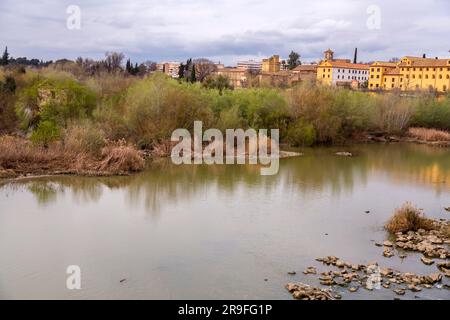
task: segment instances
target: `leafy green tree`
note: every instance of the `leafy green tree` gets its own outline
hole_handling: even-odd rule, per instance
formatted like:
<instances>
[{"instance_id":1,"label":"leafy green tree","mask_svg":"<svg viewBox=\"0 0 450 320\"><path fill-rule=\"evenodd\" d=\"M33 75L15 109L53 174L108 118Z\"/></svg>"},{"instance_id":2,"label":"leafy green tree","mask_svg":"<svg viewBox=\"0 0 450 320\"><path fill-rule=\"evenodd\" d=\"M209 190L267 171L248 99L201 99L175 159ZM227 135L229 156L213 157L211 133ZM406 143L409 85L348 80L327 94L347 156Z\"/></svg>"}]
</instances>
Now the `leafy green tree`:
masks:
<instances>
[{"instance_id":1,"label":"leafy green tree","mask_svg":"<svg viewBox=\"0 0 450 320\"><path fill-rule=\"evenodd\" d=\"M301 65L300 58L300 54L296 52L292 51L291 52L289 55L289 58L287 64L288 64L288 68L291 70L295 68L300 65Z\"/></svg>"}]
</instances>

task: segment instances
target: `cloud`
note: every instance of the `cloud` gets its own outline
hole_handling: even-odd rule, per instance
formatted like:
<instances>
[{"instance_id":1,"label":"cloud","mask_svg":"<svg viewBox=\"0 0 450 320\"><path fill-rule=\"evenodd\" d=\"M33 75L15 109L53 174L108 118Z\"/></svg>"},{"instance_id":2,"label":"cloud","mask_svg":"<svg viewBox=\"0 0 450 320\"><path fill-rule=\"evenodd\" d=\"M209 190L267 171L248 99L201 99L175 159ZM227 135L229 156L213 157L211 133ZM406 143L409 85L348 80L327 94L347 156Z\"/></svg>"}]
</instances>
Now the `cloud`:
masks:
<instances>
[{"instance_id":1,"label":"cloud","mask_svg":"<svg viewBox=\"0 0 450 320\"><path fill-rule=\"evenodd\" d=\"M359 48L360 60L388 59L394 56L427 53L431 56L448 56L449 46L442 40L448 38L448 27L450 23L450 3L445 0L433 0L426 2L415 0L390 1L386 0L363 1L349 0L328 0L317 2L302 0L283 0L274 2L269 0L146 0L111 0L101 1L73 0L43 0L36 2L21 0L3 0L0 4L0 47L7 44L13 56L26 56L46 59L73 58L78 56L101 57L105 51L121 51L136 60L183 60L189 57L205 57L231 64L235 63L237 59L256 58L277 54L286 57L291 50L297 50L305 60L315 60L321 57L324 50L330 47L341 57L351 57L355 46ZM73 3L81 8L81 30L70 30L66 29L67 7ZM368 18L367 9L371 4L380 7L381 30L369 30L365 24Z\"/></svg>"}]
</instances>

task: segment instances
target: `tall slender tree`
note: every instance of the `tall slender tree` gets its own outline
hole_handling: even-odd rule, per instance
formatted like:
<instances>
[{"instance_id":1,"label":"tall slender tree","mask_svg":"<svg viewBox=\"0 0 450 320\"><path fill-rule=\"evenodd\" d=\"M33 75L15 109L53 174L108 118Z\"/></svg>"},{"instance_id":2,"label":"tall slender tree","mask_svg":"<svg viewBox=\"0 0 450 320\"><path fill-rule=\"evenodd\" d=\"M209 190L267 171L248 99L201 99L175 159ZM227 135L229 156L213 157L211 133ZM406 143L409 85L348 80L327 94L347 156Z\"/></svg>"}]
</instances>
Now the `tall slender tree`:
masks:
<instances>
[{"instance_id":1,"label":"tall slender tree","mask_svg":"<svg viewBox=\"0 0 450 320\"><path fill-rule=\"evenodd\" d=\"M9 62L9 57L8 48L7 45L2 56L0 60L0 65L7 65Z\"/></svg>"}]
</instances>

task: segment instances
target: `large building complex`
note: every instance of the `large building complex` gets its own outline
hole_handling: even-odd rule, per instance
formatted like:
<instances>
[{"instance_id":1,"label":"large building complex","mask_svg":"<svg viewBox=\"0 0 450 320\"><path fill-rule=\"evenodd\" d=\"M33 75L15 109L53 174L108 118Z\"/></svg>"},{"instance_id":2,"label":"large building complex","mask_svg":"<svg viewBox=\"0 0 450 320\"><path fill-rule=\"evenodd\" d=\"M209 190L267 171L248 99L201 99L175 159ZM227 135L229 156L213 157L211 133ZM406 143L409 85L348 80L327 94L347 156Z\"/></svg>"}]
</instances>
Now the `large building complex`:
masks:
<instances>
[{"instance_id":1,"label":"large building complex","mask_svg":"<svg viewBox=\"0 0 450 320\"><path fill-rule=\"evenodd\" d=\"M319 64L317 68L317 81L323 84L342 86L349 86L356 87L365 85L369 79L369 64L353 63L348 59L334 59L334 53L330 49L325 52L324 61L323 59Z\"/></svg>"},{"instance_id":2,"label":"large building complex","mask_svg":"<svg viewBox=\"0 0 450 320\"><path fill-rule=\"evenodd\" d=\"M444 59L406 56L397 63L379 62L373 63L370 67L369 89L376 90L393 90L395 89L404 91L421 90L428 90L442 92L448 92L450 85L450 59Z\"/></svg>"},{"instance_id":3,"label":"large building complex","mask_svg":"<svg viewBox=\"0 0 450 320\"><path fill-rule=\"evenodd\" d=\"M252 60L248 60L246 61L239 61L237 64L237 68L245 70L252 72L260 72L262 68L262 63L259 61Z\"/></svg>"}]
</instances>

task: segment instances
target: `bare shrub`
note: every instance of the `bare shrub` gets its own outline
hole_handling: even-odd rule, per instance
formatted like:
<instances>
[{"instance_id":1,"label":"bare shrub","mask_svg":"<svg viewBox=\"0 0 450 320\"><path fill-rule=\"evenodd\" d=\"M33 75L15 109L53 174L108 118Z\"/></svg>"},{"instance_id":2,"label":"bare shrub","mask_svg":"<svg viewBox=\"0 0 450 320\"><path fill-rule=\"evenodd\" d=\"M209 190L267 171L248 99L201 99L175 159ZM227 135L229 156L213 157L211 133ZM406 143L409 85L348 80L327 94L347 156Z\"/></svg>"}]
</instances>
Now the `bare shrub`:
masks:
<instances>
[{"instance_id":1,"label":"bare shrub","mask_svg":"<svg viewBox=\"0 0 450 320\"><path fill-rule=\"evenodd\" d=\"M102 150L106 144L105 135L102 129L101 129L89 122L85 122L83 123L73 124L67 129L65 133L64 142L65 148L71 151L76 152L83 153L87 153L91 154L95 156L99 156Z\"/></svg>"},{"instance_id":2,"label":"bare shrub","mask_svg":"<svg viewBox=\"0 0 450 320\"><path fill-rule=\"evenodd\" d=\"M124 141L122 141L113 145L105 147L102 151L102 160L98 168L103 171L112 171L117 173L122 172L130 172L139 171L143 169L145 165L145 162L142 156L135 147L131 145L127 145Z\"/></svg>"},{"instance_id":3,"label":"bare shrub","mask_svg":"<svg viewBox=\"0 0 450 320\"><path fill-rule=\"evenodd\" d=\"M410 128L407 134L411 137L416 138L420 140L433 142L434 141L450 141L450 134L449 132L440 130L423 128Z\"/></svg>"},{"instance_id":4,"label":"bare shrub","mask_svg":"<svg viewBox=\"0 0 450 320\"><path fill-rule=\"evenodd\" d=\"M416 231L420 229L429 230L433 229L433 224L431 220L424 217L423 212L412 204L408 202L401 207L394 210L394 214L385 226L388 231L392 233L414 231Z\"/></svg>"}]
</instances>

